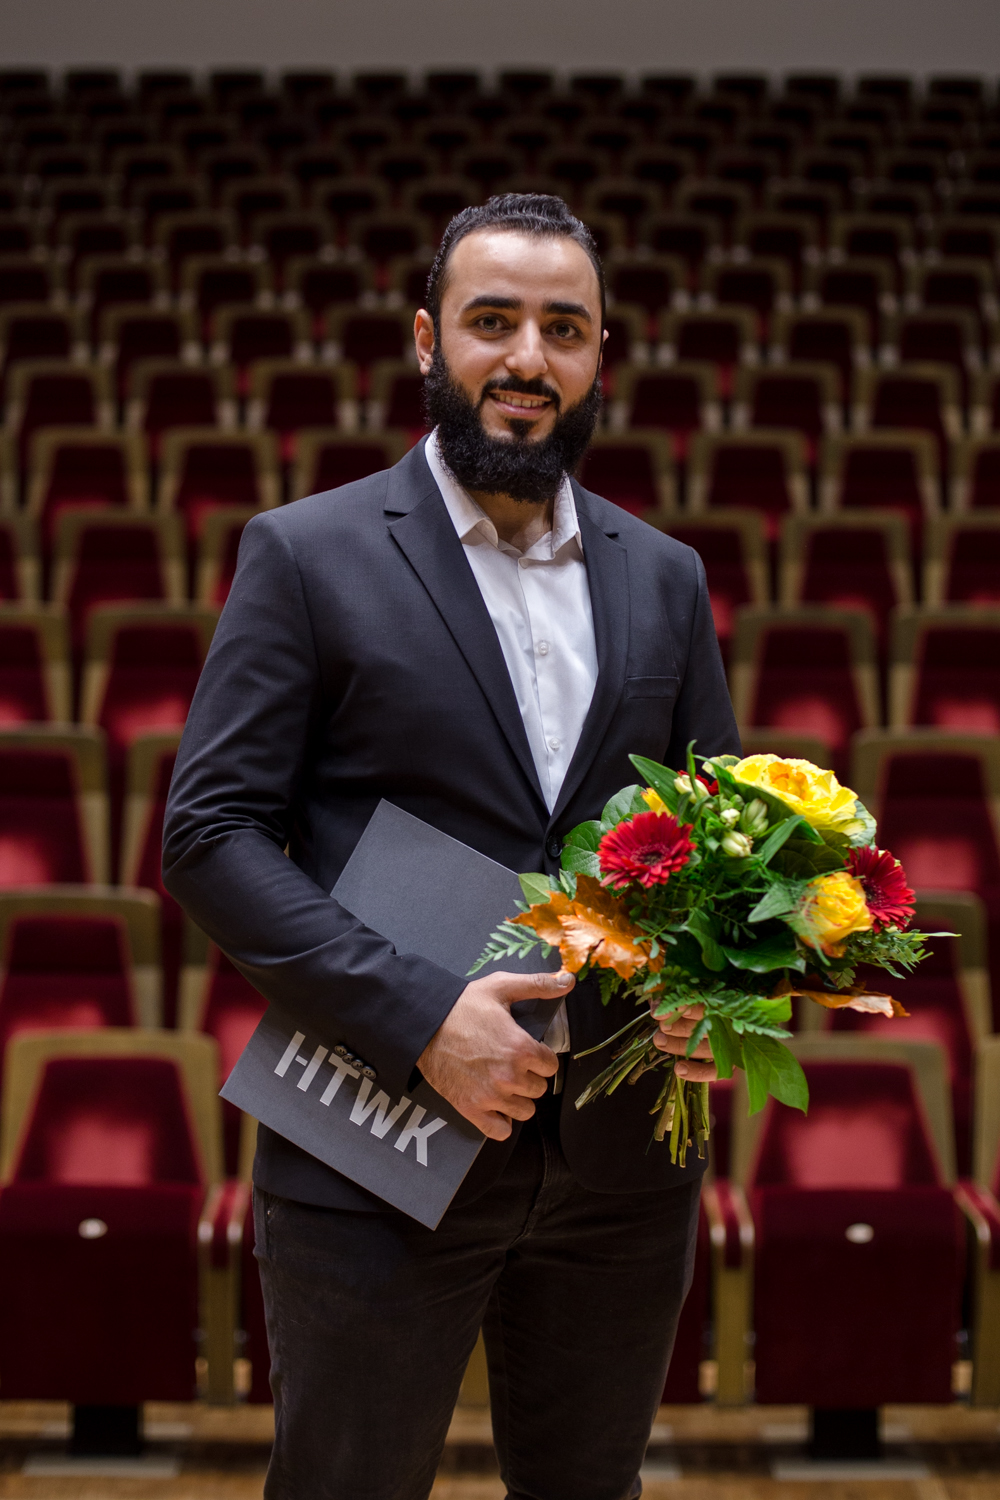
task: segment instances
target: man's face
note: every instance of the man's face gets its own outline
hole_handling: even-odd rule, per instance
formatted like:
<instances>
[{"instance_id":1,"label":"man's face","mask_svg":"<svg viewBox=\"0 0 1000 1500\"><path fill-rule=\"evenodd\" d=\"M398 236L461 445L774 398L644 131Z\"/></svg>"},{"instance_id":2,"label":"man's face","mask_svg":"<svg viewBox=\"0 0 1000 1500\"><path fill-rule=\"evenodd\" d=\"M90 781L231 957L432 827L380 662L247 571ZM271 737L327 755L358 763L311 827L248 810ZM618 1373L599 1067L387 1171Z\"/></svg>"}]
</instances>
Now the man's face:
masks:
<instances>
[{"instance_id":1,"label":"man's face","mask_svg":"<svg viewBox=\"0 0 1000 1500\"><path fill-rule=\"evenodd\" d=\"M563 236L532 236L508 231L480 230L461 239L449 258L440 318L441 351L453 381L479 409L482 426L489 437L541 441L551 434L559 416L588 397L596 377L603 338L598 280L588 255L575 241ZM431 369L434 338L429 316L420 314L416 327L418 357L425 376Z\"/></svg>"}]
</instances>

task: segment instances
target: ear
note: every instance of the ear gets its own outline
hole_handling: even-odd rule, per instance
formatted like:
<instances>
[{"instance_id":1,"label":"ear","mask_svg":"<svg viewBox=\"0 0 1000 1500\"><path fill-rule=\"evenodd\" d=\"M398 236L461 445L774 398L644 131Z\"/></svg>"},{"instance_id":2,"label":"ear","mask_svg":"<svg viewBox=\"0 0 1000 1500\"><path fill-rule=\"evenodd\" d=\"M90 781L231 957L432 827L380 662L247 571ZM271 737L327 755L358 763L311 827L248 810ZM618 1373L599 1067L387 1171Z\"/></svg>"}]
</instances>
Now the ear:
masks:
<instances>
[{"instance_id":1,"label":"ear","mask_svg":"<svg viewBox=\"0 0 1000 1500\"><path fill-rule=\"evenodd\" d=\"M420 373L425 376L429 373L432 364L435 345L435 335L433 321L427 309L420 309L416 314L414 326L414 338Z\"/></svg>"}]
</instances>

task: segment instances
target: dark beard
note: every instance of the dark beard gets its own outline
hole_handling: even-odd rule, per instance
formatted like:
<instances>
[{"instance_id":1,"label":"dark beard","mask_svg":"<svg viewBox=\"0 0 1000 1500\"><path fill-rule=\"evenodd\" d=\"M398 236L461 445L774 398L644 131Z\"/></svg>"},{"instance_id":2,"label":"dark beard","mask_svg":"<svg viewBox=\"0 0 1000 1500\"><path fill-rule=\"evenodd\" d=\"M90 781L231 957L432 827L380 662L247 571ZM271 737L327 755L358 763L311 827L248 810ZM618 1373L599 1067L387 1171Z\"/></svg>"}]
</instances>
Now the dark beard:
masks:
<instances>
[{"instance_id":1,"label":"dark beard","mask_svg":"<svg viewBox=\"0 0 1000 1500\"><path fill-rule=\"evenodd\" d=\"M537 504L553 500L566 474L572 472L585 452L595 428L603 397L599 371L589 392L574 406L560 414L557 394L541 379L526 381L510 376L490 383L475 405L453 379L438 342L435 347L431 369L425 378L424 401L429 426L436 427L441 455L448 470L466 490L508 495L513 499ZM533 442L529 437L532 423L511 421L512 437L500 438L489 435L482 424L481 409L489 391L504 390L548 397L557 405L556 423L547 437Z\"/></svg>"}]
</instances>

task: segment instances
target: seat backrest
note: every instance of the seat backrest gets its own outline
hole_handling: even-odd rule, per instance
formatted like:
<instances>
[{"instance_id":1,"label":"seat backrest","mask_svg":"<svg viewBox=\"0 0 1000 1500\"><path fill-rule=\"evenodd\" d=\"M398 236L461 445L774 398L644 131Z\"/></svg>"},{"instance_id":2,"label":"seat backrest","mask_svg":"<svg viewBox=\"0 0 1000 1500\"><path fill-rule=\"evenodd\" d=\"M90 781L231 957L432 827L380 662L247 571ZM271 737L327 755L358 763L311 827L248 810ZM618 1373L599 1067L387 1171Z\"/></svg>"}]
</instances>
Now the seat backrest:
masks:
<instances>
[{"instance_id":1,"label":"seat backrest","mask_svg":"<svg viewBox=\"0 0 1000 1500\"><path fill-rule=\"evenodd\" d=\"M137 1186L160 1182L215 1183L221 1177L221 1139L216 1044L208 1037L113 1028L96 1031L64 1030L13 1037L5 1053L0 1141L0 1179Z\"/></svg>"},{"instance_id":2,"label":"seat backrest","mask_svg":"<svg viewBox=\"0 0 1000 1500\"><path fill-rule=\"evenodd\" d=\"M660 433L599 433L591 442L578 470L578 478L585 487L634 514L652 510L668 514L674 510L676 501L673 467L668 443Z\"/></svg>"},{"instance_id":3,"label":"seat backrest","mask_svg":"<svg viewBox=\"0 0 1000 1500\"><path fill-rule=\"evenodd\" d=\"M71 882L102 882L108 879L108 813L105 757L102 737L94 731L69 725L51 729L35 723L28 727L0 730L0 886Z\"/></svg>"},{"instance_id":4,"label":"seat backrest","mask_svg":"<svg viewBox=\"0 0 1000 1500\"><path fill-rule=\"evenodd\" d=\"M804 1068L811 1093L807 1115L770 1100L763 1113L749 1117L744 1075L738 1073L733 1105L733 1179L748 1187L791 1185L806 1188L889 1188L910 1185L935 1186L954 1182L955 1163L950 1094L944 1053L935 1043L850 1036L795 1036L789 1046Z\"/></svg>"},{"instance_id":5,"label":"seat backrest","mask_svg":"<svg viewBox=\"0 0 1000 1500\"><path fill-rule=\"evenodd\" d=\"M931 725L945 730L1000 733L1000 609L957 606L898 611L894 622L890 682L890 723L894 726Z\"/></svg>"},{"instance_id":6,"label":"seat backrest","mask_svg":"<svg viewBox=\"0 0 1000 1500\"><path fill-rule=\"evenodd\" d=\"M206 432L203 428L179 427L165 434L162 445L159 493L159 507L164 510L179 510L187 516L191 536L197 535L206 513L220 506L232 506L270 509L280 504L281 496L277 446L273 434L267 432L239 433Z\"/></svg>"},{"instance_id":7,"label":"seat backrest","mask_svg":"<svg viewBox=\"0 0 1000 1500\"><path fill-rule=\"evenodd\" d=\"M298 434L289 498L296 499L346 484L393 466L407 450L408 435L386 430L375 433L346 434L337 428L307 429Z\"/></svg>"},{"instance_id":8,"label":"seat backrest","mask_svg":"<svg viewBox=\"0 0 1000 1500\"><path fill-rule=\"evenodd\" d=\"M39 522L45 535L49 537L56 515L65 510L116 507L143 512L148 506L148 466L144 442L138 434L90 433L80 429L52 427L38 432L31 443L27 512Z\"/></svg>"},{"instance_id":9,"label":"seat backrest","mask_svg":"<svg viewBox=\"0 0 1000 1500\"><path fill-rule=\"evenodd\" d=\"M0 726L6 727L49 720L67 723L71 717L71 685L66 614L56 605L0 604Z\"/></svg>"},{"instance_id":10,"label":"seat backrest","mask_svg":"<svg viewBox=\"0 0 1000 1500\"><path fill-rule=\"evenodd\" d=\"M983 1037L977 1046L974 1096L975 1104L973 1159L973 1177L976 1183L1000 1196L1000 1036Z\"/></svg>"}]
</instances>

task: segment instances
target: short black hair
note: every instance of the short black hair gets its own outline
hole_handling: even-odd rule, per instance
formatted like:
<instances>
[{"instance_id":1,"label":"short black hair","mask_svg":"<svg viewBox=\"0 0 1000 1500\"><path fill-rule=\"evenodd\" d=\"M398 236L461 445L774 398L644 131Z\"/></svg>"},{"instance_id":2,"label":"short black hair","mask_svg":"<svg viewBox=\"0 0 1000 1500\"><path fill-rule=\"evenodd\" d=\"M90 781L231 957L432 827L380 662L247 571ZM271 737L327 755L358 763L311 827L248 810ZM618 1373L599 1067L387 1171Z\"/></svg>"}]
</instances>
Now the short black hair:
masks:
<instances>
[{"instance_id":1,"label":"short black hair","mask_svg":"<svg viewBox=\"0 0 1000 1500\"><path fill-rule=\"evenodd\" d=\"M436 335L439 331L441 303L446 284L448 263L451 253L460 240L476 231L494 229L540 236L558 236L573 239L587 254L595 270L600 290L602 329L605 321L606 295L604 271L593 236L585 224L572 214L565 201L556 195L510 193L491 197L485 204L466 208L453 217L444 232L428 276L426 295L426 308L433 320Z\"/></svg>"}]
</instances>

